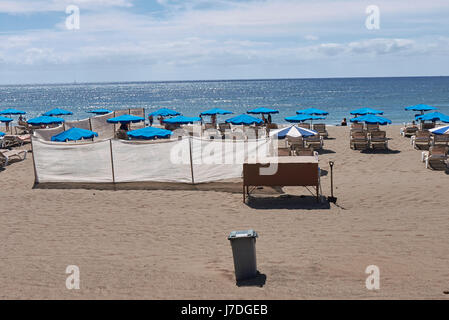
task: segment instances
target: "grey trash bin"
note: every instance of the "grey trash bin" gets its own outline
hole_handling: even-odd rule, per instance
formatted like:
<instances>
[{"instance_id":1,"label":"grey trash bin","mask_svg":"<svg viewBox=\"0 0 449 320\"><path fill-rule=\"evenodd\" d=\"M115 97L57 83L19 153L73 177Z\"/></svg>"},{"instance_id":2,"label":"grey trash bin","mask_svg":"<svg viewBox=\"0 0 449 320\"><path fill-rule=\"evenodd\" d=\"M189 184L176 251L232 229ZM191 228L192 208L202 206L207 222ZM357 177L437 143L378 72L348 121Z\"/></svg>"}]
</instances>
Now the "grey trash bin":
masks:
<instances>
[{"instance_id":1,"label":"grey trash bin","mask_svg":"<svg viewBox=\"0 0 449 320\"><path fill-rule=\"evenodd\" d=\"M230 242L232 247L236 280L237 282L253 278L257 276L256 250L255 245L258 234L253 230L246 230L244 231L232 231L227 239L231 241Z\"/></svg>"}]
</instances>

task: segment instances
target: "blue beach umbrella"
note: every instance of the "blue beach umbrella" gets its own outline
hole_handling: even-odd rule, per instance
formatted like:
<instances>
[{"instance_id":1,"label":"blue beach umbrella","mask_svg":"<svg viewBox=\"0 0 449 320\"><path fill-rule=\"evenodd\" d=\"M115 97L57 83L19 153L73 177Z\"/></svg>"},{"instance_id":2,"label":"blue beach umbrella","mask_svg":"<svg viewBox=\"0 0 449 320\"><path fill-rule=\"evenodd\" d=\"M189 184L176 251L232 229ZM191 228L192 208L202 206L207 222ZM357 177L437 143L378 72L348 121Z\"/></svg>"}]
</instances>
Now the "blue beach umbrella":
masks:
<instances>
[{"instance_id":1,"label":"blue beach umbrella","mask_svg":"<svg viewBox=\"0 0 449 320\"><path fill-rule=\"evenodd\" d=\"M351 115L366 115L370 114L374 115L378 114L382 115L383 113L383 111L376 110L371 108L359 108L361 109L357 109L350 112Z\"/></svg>"},{"instance_id":2,"label":"blue beach umbrella","mask_svg":"<svg viewBox=\"0 0 449 320\"><path fill-rule=\"evenodd\" d=\"M8 123L12 121L13 121L13 119L6 117L0 116L0 122L3 122Z\"/></svg>"},{"instance_id":3,"label":"blue beach umbrella","mask_svg":"<svg viewBox=\"0 0 449 320\"><path fill-rule=\"evenodd\" d=\"M98 133L89 130L78 128L71 128L52 137L51 136L51 141L63 142L70 141L75 141L83 139L90 139L94 137L98 137Z\"/></svg>"},{"instance_id":4,"label":"blue beach umbrella","mask_svg":"<svg viewBox=\"0 0 449 320\"><path fill-rule=\"evenodd\" d=\"M0 115L22 115L27 113L24 111L19 110L15 109L6 109L1 111L0 110Z\"/></svg>"},{"instance_id":5,"label":"blue beach umbrella","mask_svg":"<svg viewBox=\"0 0 449 320\"><path fill-rule=\"evenodd\" d=\"M218 108L214 108L200 113L202 116L217 115L222 115L233 114L233 112L226 110Z\"/></svg>"},{"instance_id":6,"label":"blue beach umbrella","mask_svg":"<svg viewBox=\"0 0 449 320\"><path fill-rule=\"evenodd\" d=\"M289 127L275 130L274 131L270 131L270 136L277 136L278 139L282 139L288 136L289 137L307 137L311 136L318 135L318 132L312 130L299 127L293 125Z\"/></svg>"},{"instance_id":7,"label":"blue beach umbrella","mask_svg":"<svg viewBox=\"0 0 449 320\"><path fill-rule=\"evenodd\" d=\"M263 107L259 107L261 108L258 108L247 111L248 114L275 114L280 112L277 110Z\"/></svg>"},{"instance_id":8,"label":"blue beach umbrella","mask_svg":"<svg viewBox=\"0 0 449 320\"><path fill-rule=\"evenodd\" d=\"M417 104L419 105L410 106L405 108L406 111L419 111L423 113L425 111L437 110L438 108L424 104Z\"/></svg>"},{"instance_id":9,"label":"blue beach umbrella","mask_svg":"<svg viewBox=\"0 0 449 320\"><path fill-rule=\"evenodd\" d=\"M298 115L284 118L286 121L294 123L302 122L310 120L320 120L325 119L325 117L312 115L304 114L296 114Z\"/></svg>"},{"instance_id":10,"label":"blue beach umbrella","mask_svg":"<svg viewBox=\"0 0 449 320\"><path fill-rule=\"evenodd\" d=\"M0 137L3 137L5 134L6 133L0 132Z\"/></svg>"},{"instance_id":11,"label":"blue beach umbrella","mask_svg":"<svg viewBox=\"0 0 449 320\"><path fill-rule=\"evenodd\" d=\"M148 140L158 138L168 138L172 133L172 131L153 127L146 127L144 128L126 132L128 136L137 139L143 139Z\"/></svg>"},{"instance_id":12,"label":"blue beach umbrella","mask_svg":"<svg viewBox=\"0 0 449 320\"><path fill-rule=\"evenodd\" d=\"M449 134L449 126L441 126L443 127L439 127L431 129L429 131L434 134L438 135Z\"/></svg>"},{"instance_id":13,"label":"blue beach umbrella","mask_svg":"<svg viewBox=\"0 0 449 320\"><path fill-rule=\"evenodd\" d=\"M142 117L126 114L114 118L108 119L107 120L108 123L119 123L124 124L135 123L140 122L146 120Z\"/></svg>"},{"instance_id":14,"label":"blue beach umbrella","mask_svg":"<svg viewBox=\"0 0 449 320\"><path fill-rule=\"evenodd\" d=\"M51 110L44 113L43 112L43 116L55 116L68 115L72 115L74 114L70 111L58 108L55 108Z\"/></svg>"},{"instance_id":15,"label":"blue beach umbrella","mask_svg":"<svg viewBox=\"0 0 449 320\"><path fill-rule=\"evenodd\" d=\"M323 115L328 115L329 113L323 110L322 110L315 108L309 108L305 109L296 111L297 114L301 114L316 115L320 115L325 116Z\"/></svg>"},{"instance_id":16,"label":"blue beach umbrella","mask_svg":"<svg viewBox=\"0 0 449 320\"><path fill-rule=\"evenodd\" d=\"M175 124L187 124L195 122L201 121L201 118L199 117L190 117L180 116L176 116L176 117L164 120L164 123Z\"/></svg>"},{"instance_id":17,"label":"blue beach umbrella","mask_svg":"<svg viewBox=\"0 0 449 320\"><path fill-rule=\"evenodd\" d=\"M236 125L244 125L259 124L263 123L263 120L245 114L241 114L241 115L225 120L226 123L230 123Z\"/></svg>"},{"instance_id":18,"label":"blue beach umbrella","mask_svg":"<svg viewBox=\"0 0 449 320\"><path fill-rule=\"evenodd\" d=\"M28 124L35 125L58 124L63 123L65 120L62 118L53 117L49 116L39 116L41 117L34 118L27 121Z\"/></svg>"},{"instance_id":19,"label":"blue beach umbrella","mask_svg":"<svg viewBox=\"0 0 449 320\"><path fill-rule=\"evenodd\" d=\"M105 109L99 108L101 109L97 109L88 111L86 112L91 113L98 115L102 115L107 114L113 112L107 109Z\"/></svg>"},{"instance_id":20,"label":"blue beach umbrella","mask_svg":"<svg viewBox=\"0 0 449 320\"><path fill-rule=\"evenodd\" d=\"M169 116L177 116L182 114L178 112L177 111L165 108L162 108L149 114L149 116L157 117L158 116L166 117Z\"/></svg>"},{"instance_id":21,"label":"blue beach umbrella","mask_svg":"<svg viewBox=\"0 0 449 320\"><path fill-rule=\"evenodd\" d=\"M447 123L449 123L449 116L446 115L439 112L433 112L428 114L420 115L415 117L416 120L425 121L433 121L431 122L439 121Z\"/></svg>"},{"instance_id":22,"label":"blue beach umbrella","mask_svg":"<svg viewBox=\"0 0 449 320\"><path fill-rule=\"evenodd\" d=\"M351 122L364 122L370 124L377 124L384 125L393 123L388 119L383 117L370 114L368 114L366 115L350 119Z\"/></svg>"}]
</instances>

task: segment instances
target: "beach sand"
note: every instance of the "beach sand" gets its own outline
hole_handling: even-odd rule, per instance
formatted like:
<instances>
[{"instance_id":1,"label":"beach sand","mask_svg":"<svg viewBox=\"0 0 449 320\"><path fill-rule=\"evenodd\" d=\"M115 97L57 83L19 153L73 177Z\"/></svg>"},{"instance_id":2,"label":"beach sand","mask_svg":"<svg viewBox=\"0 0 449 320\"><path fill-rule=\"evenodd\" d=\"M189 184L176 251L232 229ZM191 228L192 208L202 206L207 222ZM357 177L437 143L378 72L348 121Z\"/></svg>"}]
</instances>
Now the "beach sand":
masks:
<instances>
[{"instance_id":1,"label":"beach sand","mask_svg":"<svg viewBox=\"0 0 449 320\"><path fill-rule=\"evenodd\" d=\"M329 299L449 298L443 292L449 290L449 177L445 172L426 169L421 160L421 152L413 149L408 139L399 136L399 126L386 127L391 152L387 153L364 153L349 149L349 127L329 127L330 140L325 141L325 152L320 157L320 167L329 172L328 160L334 160L335 196L339 198L336 205L315 205L309 191L304 188L284 188L293 198L281 199L277 196L260 195L248 205L242 203L242 193L202 191L124 190L120 191L33 189L34 176L31 154L26 161L13 163L0 173L0 299L307 299ZM264 287L237 287L234 280L232 252L227 236L231 230L251 229L258 231L257 248L258 270L267 277ZM380 290L370 291L365 288L365 268L376 264L380 270ZM68 290L65 285L67 265L77 265L80 269L80 290ZM322 177L323 195L330 195L330 173Z\"/></svg>"}]
</instances>

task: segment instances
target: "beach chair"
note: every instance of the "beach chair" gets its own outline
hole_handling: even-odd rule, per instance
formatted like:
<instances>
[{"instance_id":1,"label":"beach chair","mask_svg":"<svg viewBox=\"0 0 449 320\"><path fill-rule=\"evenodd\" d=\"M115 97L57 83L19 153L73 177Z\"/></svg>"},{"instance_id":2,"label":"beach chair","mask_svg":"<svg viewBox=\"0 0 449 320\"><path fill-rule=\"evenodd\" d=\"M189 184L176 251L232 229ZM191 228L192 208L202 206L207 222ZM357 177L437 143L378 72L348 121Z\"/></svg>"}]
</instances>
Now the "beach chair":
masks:
<instances>
[{"instance_id":1,"label":"beach chair","mask_svg":"<svg viewBox=\"0 0 449 320\"><path fill-rule=\"evenodd\" d=\"M6 166L13 161L21 161L26 159L27 151L25 150L14 150L0 149L0 167L2 167Z\"/></svg>"},{"instance_id":2,"label":"beach chair","mask_svg":"<svg viewBox=\"0 0 449 320\"><path fill-rule=\"evenodd\" d=\"M205 130L212 129L216 129L216 124L210 123L205 123L204 128Z\"/></svg>"},{"instance_id":3,"label":"beach chair","mask_svg":"<svg viewBox=\"0 0 449 320\"><path fill-rule=\"evenodd\" d=\"M291 154L291 149L289 148L282 147L278 147L278 156L290 156Z\"/></svg>"},{"instance_id":4,"label":"beach chair","mask_svg":"<svg viewBox=\"0 0 449 320\"><path fill-rule=\"evenodd\" d=\"M311 129L311 127L309 123L300 123L296 126L307 129Z\"/></svg>"},{"instance_id":5,"label":"beach chair","mask_svg":"<svg viewBox=\"0 0 449 320\"><path fill-rule=\"evenodd\" d=\"M440 146L433 146L429 148L429 151L427 155L426 155L424 159L426 163L426 168L430 168L433 170L446 170L447 168L448 151L448 147L439 145Z\"/></svg>"},{"instance_id":6,"label":"beach chair","mask_svg":"<svg viewBox=\"0 0 449 320\"><path fill-rule=\"evenodd\" d=\"M299 147L303 148L304 146L304 141L302 137L287 137L287 145L291 148L289 149L293 150L297 147Z\"/></svg>"},{"instance_id":7,"label":"beach chair","mask_svg":"<svg viewBox=\"0 0 449 320\"><path fill-rule=\"evenodd\" d=\"M350 148L354 150L365 150L369 148L369 141L367 136L367 132L361 131L363 132L357 131L351 133L350 142Z\"/></svg>"},{"instance_id":8,"label":"beach chair","mask_svg":"<svg viewBox=\"0 0 449 320\"><path fill-rule=\"evenodd\" d=\"M369 133L373 131L378 131L380 130L379 125L380 124L371 124L367 123L366 126L366 131L370 132Z\"/></svg>"},{"instance_id":9,"label":"beach chair","mask_svg":"<svg viewBox=\"0 0 449 320\"><path fill-rule=\"evenodd\" d=\"M124 140L128 140L128 138L127 131L123 130L117 130L115 134L115 138L118 139Z\"/></svg>"},{"instance_id":10,"label":"beach chair","mask_svg":"<svg viewBox=\"0 0 449 320\"><path fill-rule=\"evenodd\" d=\"M313 126L313 130L318 132L323 138L328 138L328 133L326 129L326 125L324 124L314 124Z\"/></svg>"},{"instance_id":11,"label":"beach chair","mask_svg":"<svg viewBox=\"0 0 449 320\"><path fill-rule=\"evenodd\" d=\"M416 126L407 126L403 128L401 128L401 135L404 137L410 137L416 134L416 132L420 129Z\"/></svg>"},{"instance_id":12,"label":"beach chair","mask_svg":"<svg viewBox=\"0 0 449 320\"><path fill-rule=\"evenodd\" d=\"M266 125L266 130L268 135L271 129L272 130L278 129L278 125L275 123L270 123Z\"/></svg>"},{"instance_id":13,"label":"beach chair","mask_svg":"<svg viewBox=\"0 0 449 320\"><path fill-rule=\"evenodd\" d=\"M375 150L378 149L388 149L388 140L386 136L386 132L384 131L372 131L370 135L370 138L371 148Z\"/></svg>"},{"instance_id":14,"label":"beach chair","mask_svg":"<svg viewBox=\"0 0 449 320\"><path fill-rule=\"evenodd\" d=\"M432 122L430 123L423 123L425 122L421 123L421 130L423 131L427 131L427 130L435 128L436 124Z\"/></svg>"},{"instance_id":15,"label":"beach chair","mask_svg":"<svg viewBox=\"0 0 449 320\"><path fill-rule=\"evenodd\" d=\"M415 135L411 137L411 143L415 149L422 150L428 150L431 142L431 133L428 131L417 131Z\"/></svg>"},{"instance_id":16,"label":"beach chair","mask_svg":"<svg viewBox=\"0 0 449 320\"><path fill-rule=\"evenodd\" d=\"M30 133L25 135L6 135L3 137L2 148L6 148L19 147L27 143L31 143L31 137Z\"/></svg>"},{"instance_id":17,"label":"beach chair","mask_svg":"<svg viewBox=\"0 0 449 320\"><path fill-rule=\"evenodd\" d=\"M304 140L305 146L309 148L311 147L315 150L322 149L323 147L323 138L319 135L313 135L315 136L305 137Z\"/></svg>"},{"instance_id":18,"label":"beach chair","mask_svg":"<svg viewBox=\"0 0 449 320\"><path fill-rule=\"evenodd\" d=\"M357 132L364 132L364 127L363 123L353 123L351 124L350 133L350 138L352 135L352 133Z\"/></svg>"},{"instance_id":19,"label":"beach chair","mask_svg":"<svg viewBox=\"0 0 449 320\"><path fill-rule=\"evenodd\" d=\"M228 123L220 123L219 126L219 131L224 135L226 131L231 131L231 125Z\"/></svg>"},{"instance_id":20,"label":"beach chair","mask_svg":"<svg viewBox=\"0 0 449 320\"><path fill-rule=\"evenodd\" d=\"M444 134L442 135L431 135L433 136L432 143L431 141L432 146L441 145L447 146L449 143L449 136L448 134Z\"/></svg>"}]
</instances>

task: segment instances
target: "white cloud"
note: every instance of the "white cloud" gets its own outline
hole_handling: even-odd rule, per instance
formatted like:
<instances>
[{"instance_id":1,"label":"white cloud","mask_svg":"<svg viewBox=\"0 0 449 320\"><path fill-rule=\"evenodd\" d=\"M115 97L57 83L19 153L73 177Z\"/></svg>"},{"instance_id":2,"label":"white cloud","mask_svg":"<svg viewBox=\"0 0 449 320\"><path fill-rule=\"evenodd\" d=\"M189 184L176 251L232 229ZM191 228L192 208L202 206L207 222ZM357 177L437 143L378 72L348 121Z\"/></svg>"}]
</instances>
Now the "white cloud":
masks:
<instances>
[{"instance_id":1,"label":"white cloud","mask_svg":"<svg viewBox=\"0 0 449 320\"><path fill-rule=\"evenodd\" d=\"M84 9L99 9L107 7L132 7L132 0L13 0L2 0L0 3L0 12L12 14L21 14L41 12L46 12L59 11L64 12L66 7L69 5L76 5Z\"/></svg>"}]
</instances>

